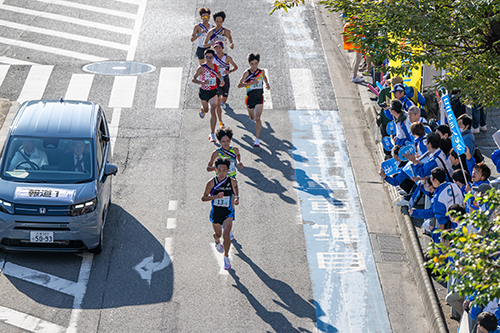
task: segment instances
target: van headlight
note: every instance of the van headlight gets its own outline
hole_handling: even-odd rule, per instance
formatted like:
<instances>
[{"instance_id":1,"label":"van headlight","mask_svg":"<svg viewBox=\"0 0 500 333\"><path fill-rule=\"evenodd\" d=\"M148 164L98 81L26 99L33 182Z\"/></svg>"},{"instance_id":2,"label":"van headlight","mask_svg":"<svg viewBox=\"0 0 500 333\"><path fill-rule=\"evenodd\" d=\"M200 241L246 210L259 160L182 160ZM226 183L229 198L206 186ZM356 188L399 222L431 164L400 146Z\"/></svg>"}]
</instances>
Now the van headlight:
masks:
<instances>
[{"instance_id":1,"label":"van headlight","mask_svg":"<svg viewBox=\"0 0 500 333\"><path fill-rule=\"evenodd\" d=\"M95 198L90 201L83 203L77 204L70 206L70 214L71 216L75 216L87 214L94 211L96 209L97 203L97 198Z\"/></svg>"},{"instance_id":2,"label":"van headlight","mask_svg":"<svg viewBox=\"0 0 500 333\"><path fill-rule=\"evenodd\" d=\"M11 203L6 201L0 200L0 211L5 213L13 215L14 213L14 205Z\"/></svg>"}]
</instances>

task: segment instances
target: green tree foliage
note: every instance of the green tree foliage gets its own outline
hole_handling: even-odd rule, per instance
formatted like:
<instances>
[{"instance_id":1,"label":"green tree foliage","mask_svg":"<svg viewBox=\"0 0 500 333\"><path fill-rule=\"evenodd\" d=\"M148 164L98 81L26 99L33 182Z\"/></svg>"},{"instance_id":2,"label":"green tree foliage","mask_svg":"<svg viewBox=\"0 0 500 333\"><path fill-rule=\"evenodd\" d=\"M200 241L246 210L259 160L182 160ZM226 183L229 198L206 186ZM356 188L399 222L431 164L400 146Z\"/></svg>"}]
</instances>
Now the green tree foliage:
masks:
<instances>
[{"instance_id":1,"label":"green tree foliage","mask_svg":"<svg viewBox=\"0 0 500 333\"><path fill-rule=\"evenodd\" d=\"M458 228L450 231L444 231L441 236L444 241L439 244L432 243L429 253L431 260L426 263L427 267L431 269L438 279L447 280L453 277L458 277L458 282L452 286L453 290L458 292L462 295L474 295L474 303L483 306L496 297L500 299L500 217L499 213L500 207L500 193L493 189L474 199L478 205L486 204L489 210L483 212L475 211L462 217ZM472 226L479 232L467 232L467 226ZM469 194L466 199L473 196Z\"/></svg>"},{"instance_id":2,"label":"green tree foliage","mask_svg":"<svg viewBox=\"0 0 500 333\"><path fill-rule=\"evenodd\" d=\"M461 89L464 100L488 106L497 102L500 95L500 1L496 0L325 0L320 2L331 11L344 13L346 18L354 23L352 30L353 41L369 54L375 62L387 59L404 59L404 65L399 68L392 68L390 72L402 74L408 73L411 68L420 63L431 65L438 69L446 71L447 75L438 80L438 85L449 90L454 87ZM296 0L275 1L274 10L290 8L299 2Z\"/></svg>"}]
</instances>

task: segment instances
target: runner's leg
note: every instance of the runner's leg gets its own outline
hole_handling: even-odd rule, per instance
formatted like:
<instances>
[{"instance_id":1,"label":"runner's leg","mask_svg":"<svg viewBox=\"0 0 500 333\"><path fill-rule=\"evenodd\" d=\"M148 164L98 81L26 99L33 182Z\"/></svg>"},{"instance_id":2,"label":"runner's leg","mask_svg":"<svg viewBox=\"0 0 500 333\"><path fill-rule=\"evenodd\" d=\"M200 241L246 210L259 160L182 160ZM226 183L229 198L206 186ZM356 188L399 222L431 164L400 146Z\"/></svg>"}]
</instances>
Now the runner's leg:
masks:
<instances>
[{"instance_id":1,"label":"runner's leg","mask_svg":"<svg viewBox=\"0 0 500 333\"><path fill-rule=\"evenodd\" d=\"M228 257L229 250L231 245L230 234L230 230L231 232L233 218L229 218L225 219L223 223L223 236L224 256Z\"/></svg>"},{"instance_id":2,"label":"runner's leg","mask_svg":"<svg viewBox=\"0 0 500 333\"><path fill-rule=\"evenodd\" d=\"M221 225L217 223L212 223L213 228L214 230L213 237L216 243L216 244L220 242L220 238L222 235L222 225Z\"/></svg>"},{"instance_id":3,"label":"runner's leg","mask_svg":"<svg viewBox=\"0 0 500 333\"><path fill-rule=\"evenodd\" d=\"M222 95L217 95L217 107L216 111L217 117L219 121L219 126L220 124L222 128L223 123L222 118L222 110L221 106L222 100Z\"/></svg>"},{"instance_id":4,"label":"runner's leg","mask_svg":"<svg viewBox=\"0 0 500 333\"><path fill-rule=\"evenodd\" d=\"M261 119L261 115L263 111L263 104L257 104L255 107L255 124L256 138L260 139L260 135L262 127Z\"/></svg>"},{"instance_id":5,"label":"runner's leg","mask_svg":"<svg viewBox=\"0 0 500 333\"><path fill-rule=\"evenodd\" d=\"M204 113L207 113L209 109L209 105L207 101L203 100L199 100L201 101L201 106L203 110Z\"/></svg>"},{"instance_id":6,"label":"runner's leg","mask_svg":"<svg viewBox=\"0 0 500 333\"><path fill-rule=\"evenodd\" d=\"M211 131L212 135L215 131L215 127L217 122L217 119L216 112L218 108L217 106L218 100L218 96L214 96L209 100L211 117L210 120Z\"/></svg>"},{"instance_id":7,"label":"runner's leg","mask_svg":"<svg viewBox=\"0 0 500 333\"><path fill-rule=\"evenodd\" d=\"M253 108L251 109L247 107L248 114L250 119L253 121L255 118L255 113Z\"/></svg>"}]
</instances>

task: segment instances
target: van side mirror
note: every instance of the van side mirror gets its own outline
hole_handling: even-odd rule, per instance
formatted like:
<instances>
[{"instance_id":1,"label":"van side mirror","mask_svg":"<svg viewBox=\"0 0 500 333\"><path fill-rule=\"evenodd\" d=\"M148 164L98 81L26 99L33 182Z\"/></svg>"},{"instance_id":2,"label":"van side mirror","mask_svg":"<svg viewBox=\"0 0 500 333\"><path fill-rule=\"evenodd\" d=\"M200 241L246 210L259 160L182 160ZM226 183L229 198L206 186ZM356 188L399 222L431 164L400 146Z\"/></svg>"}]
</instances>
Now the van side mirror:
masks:
<instances>
[{"instance_id":1,"label":"van side mirror","mask_svg":"<svg viewBox=\"0 0 500 333\"><path fill-rule=\"evenodd\" d=\"M107 164L105 165L104 174L106 177L111 175L115 176L118 170L117 166L113 164Z\"/></svg>"}]
</instances>

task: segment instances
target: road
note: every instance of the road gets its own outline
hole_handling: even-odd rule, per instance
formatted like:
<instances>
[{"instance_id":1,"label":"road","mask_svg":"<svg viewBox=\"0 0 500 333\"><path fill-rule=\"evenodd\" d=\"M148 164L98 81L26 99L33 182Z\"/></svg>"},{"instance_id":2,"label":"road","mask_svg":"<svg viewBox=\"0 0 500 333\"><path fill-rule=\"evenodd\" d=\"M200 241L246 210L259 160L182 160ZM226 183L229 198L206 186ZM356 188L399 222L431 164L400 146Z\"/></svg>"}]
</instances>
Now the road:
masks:
<instances>
[{"instance_id":1,"label":"road","mask_svg":"<svg viewBox=\"0 0 500 333\"><path fill-rule=\"evenodd\" d=\"M110 1L0 0L0 97L19 102L29 99L81 98L102 104L111 128L114 160L120 170L113 183L113 203L106 223L104 250L100 255L9 254L0 252L0 289L0 332L255 332L343 332L351 330L366 332L390 332L390 323L346 146L336 100L312 5L269 16L272 0L237 3L230 1L194 1L130 0ZM208 142L209 120L198 118L198 86L190 82L198 64L194 57L195 44L188 41L194 24L198 23L197 9L204 4L214 12L223 9L228 16L225 25L232 30L235 48L229 51L241 69L231 75L232 86L223 121L236 132L232 143L240 148L245 167L239 172L240 200L234 225L235 238L230 254L233 270L223 271L221 255L215 250L208 216L210 205L200 201L206 183L212 175L204 170L215 145ZM253 148L254 129L244 107L244 91L235 87L246 66L247 53L258 51L272 87L266 98L260 148ZM142 62L156 67L154 72L135 76L92 75L81 70L84 65L105 60Z\"/></svg>"}]
</instances>

